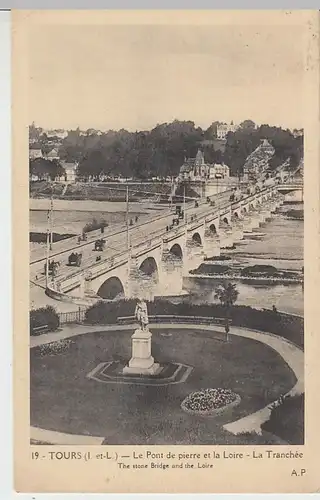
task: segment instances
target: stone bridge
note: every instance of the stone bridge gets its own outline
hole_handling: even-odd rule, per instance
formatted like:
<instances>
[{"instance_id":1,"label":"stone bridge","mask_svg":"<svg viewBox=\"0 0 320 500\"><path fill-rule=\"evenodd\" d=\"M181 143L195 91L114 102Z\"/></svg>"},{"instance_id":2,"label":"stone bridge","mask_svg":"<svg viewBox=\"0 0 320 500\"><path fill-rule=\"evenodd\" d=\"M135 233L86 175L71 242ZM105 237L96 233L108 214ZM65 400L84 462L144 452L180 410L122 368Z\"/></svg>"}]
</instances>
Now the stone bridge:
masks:
<instances>
[{"instance_id":1,"label":"stone bridge","mask_svg":"<svg viewBox=\"0 0 320 500\"><path fill-rule=\"evenodd\" d=\"M282 203L282 197L278 192L278 186L273 186L251 195L244 195L240 201L229 201L219 206L206 205L200 214L189 214L178 226L164 227L157 235L153 234L119 253L94 263L88 267L59 278L47 288L46 294L59 300L73 300L88 304L102 298L112 300L118 297L143 297L151 300L154 296L171 296L181 294L183 277L188 275L190 270L197 268L204 259L220 255L221 249L229 248L242 239L245 232L250 232L269 219ZM151 222L149 232L151 233Z\"/></svg>"},{"instance_id":2,"label":"stone bridge","mask_svg":"<svg viewBox=\"0 0 320 500\"><path fill-rule=\"evenodd\" d=\"M304 201L303 179L290 179L283 183L278 185L278 192L284 195L284 201L289 202L296 202L300 203Z\"/></svg>"}]
</instances>

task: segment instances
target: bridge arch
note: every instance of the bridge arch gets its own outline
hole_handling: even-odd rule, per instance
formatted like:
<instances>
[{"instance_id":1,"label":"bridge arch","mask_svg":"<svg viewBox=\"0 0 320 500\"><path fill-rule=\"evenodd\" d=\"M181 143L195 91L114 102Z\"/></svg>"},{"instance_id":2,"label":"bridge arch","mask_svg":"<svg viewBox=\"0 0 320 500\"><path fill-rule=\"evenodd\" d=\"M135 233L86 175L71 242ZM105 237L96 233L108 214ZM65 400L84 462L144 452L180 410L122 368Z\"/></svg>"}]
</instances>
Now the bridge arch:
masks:
<instances>
[{"instance_id":1,"label":"bridge arch","mask_svg":"<svg viewBox=\"0 0 320 500\"><path fill-rule=\"evenodd\" d=\"M217 229L214 223L211 223L209 227L210 231L215 234L217 234Z\"/></svg>"},{"instance_id":2,"label":"bridge arch","mask_svg":"<svg viewBox=\"0 0 320 500\"><path fill-rule=\"evenodd\" d=\"M247 208L244 206L242 209L244 213L247 213Z\"/></svg>"},{"instance_id":3,"label":"bridge arch","mask_svg":"<svg viewBox=\"0 0 320 500\"><path fill-rule=\"evenodd\" d=\"M192 239L193 242L200 246L201 244L202 246L202 242L200 234L197 232L193 234Z\"/></svg>"},{"instance_id":4,"label":"bridge arch","mask_svg":"<svg viewBox=\"0 0 320 500\"><path fill-rule=\"evenodd\" d=\"M226 216L224 216L222 220L224 224L230 225L230 221L228 217Z\"/></svg>"},{"instance_id":5,"label":"bridge arch","mask_svg":"<svg viewBox=\"0 0 320 500\"><path fill-rule=\"evenodd\" d=\"M234 211L233 214L233 216L237 219L241 218L240 217L240 215L238 211Z\"/></svg>"},{"instance_id":6,"label":"bridge arch","mask_svg":"<svg viewBox=\"0 0 320 500\"><path fill-rule=\"evenodd\" d=\"M143 274L147 276L153 276L158 274L158 267L154 257L147 257L141 264L139 267L139 271Z\"/></svg>"},{"instance_id":7,"label":"bridge arch","mask_svg":"<svg viewBox=\"0 0 320 500\"><path fill-rule=\"evenodd\" d=\"M177 243L170 248L169 253L173 256L180 259L181 261L183 258L183 252L181 246Z\"/></svg>"},{"instance_id":8,"label":"bridge arch","mask_svg":"<svg viewBox=\"0 0 320 500\"><path fill-rule=\"evenodd\" d=\"M109 278L99 287L97 294L98 295L102 298L111 300L122 297L125 293L124 291L124 287L122 282L118 277L114 276Z\"/></svg>"}]
</instances>

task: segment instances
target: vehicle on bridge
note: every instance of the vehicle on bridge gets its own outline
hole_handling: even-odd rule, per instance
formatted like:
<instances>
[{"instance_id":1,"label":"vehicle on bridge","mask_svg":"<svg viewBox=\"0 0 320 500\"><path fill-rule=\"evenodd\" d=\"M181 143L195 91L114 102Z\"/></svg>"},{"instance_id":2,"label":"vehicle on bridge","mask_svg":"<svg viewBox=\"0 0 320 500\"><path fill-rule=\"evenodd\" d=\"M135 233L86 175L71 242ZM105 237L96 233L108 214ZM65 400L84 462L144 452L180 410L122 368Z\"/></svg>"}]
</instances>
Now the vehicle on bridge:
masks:
<instances>
[{"instance_id":1,"label":"vehicle on bridge","mask_svg":"<svg viewBox=\"0 0 320 500\"><path fill-rule=\"evenodd\" d=\"M176 216L177 214L179 219L183 219L184 217L184 211L182 209L181 205L176 205Z\"/></svg>"},{"instance_id":2,"label":"vehicle on bridge","mask_svg":"<svg viewBox=\"0 0 320 500\"><path fill-rule=\"evenodd\" d=\"M70 266L74 265L78 267L80 267L82 259L82 253L73 252L69 255L68 260L68 265Z\"/></svg>"},{"instance_id":3,"label":"vehicle on bridge","mask_svg":"<svg viewBox=\"0 0 320 500\"><path fill-rule=\"evenodd\" d=\"M96 240L94 246L94 250L97 251L103 251L105 249L106 241L105 239L98 239L100 240Z\"/></svg>"},{"instance_id":4,"label":"vehicle on bridge","mask_svg":"<svg viewBox=\"0 0 320 500\"><path fill-rule=\"evenodd\" d=\"M58 270L60 266L60 262L59 261L49 260L48 267L48 274L52 274L50 275L55 276L58 274ZM44 272L46 275L47 271L47 263L45 263L44 268Z\"/></svg>"}]
</instances>

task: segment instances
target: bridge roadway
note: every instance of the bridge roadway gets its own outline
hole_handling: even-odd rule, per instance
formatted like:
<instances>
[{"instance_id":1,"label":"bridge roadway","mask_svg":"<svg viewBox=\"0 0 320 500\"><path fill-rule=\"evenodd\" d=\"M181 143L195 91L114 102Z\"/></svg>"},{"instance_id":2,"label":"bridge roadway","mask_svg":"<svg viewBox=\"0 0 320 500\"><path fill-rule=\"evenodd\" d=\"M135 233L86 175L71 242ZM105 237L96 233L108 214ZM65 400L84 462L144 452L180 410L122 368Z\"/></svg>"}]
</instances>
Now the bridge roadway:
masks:
<instances>
[{"instance_id":1,"label":"bridge roadway","mask_svg":"<svg viewBox=\"0 0 320 500\"><path fill-rule=\"evenodd\" d=\"M96 262L96 258L99 254L104 259L115 256L124 250L127 244L127 231L125 226L118 224L113 228L106 229L104 235L100 231L93 231L87 242L83 242L79 245L76 238L70 238L53 244L53 249L50 253L50 258L60 262L58 277L62 275L66 277L71 274L84 268L88 268ZM43 247L31 253L30 272L30 302L33 307L41 307L47 305L52 305L56 307L59 312L77 310L78 306L74 304L61 302L52 299L46 296L45 291L45 282L44 265L46 257L46 249ZM162 214L158 214L154 217L147 216L139 219L140 223L130 226L129 231L131 245L135 246L151 237L159 236L166 233L166 226L171 225L174 215L172 211L164 210ZM203 201L199 203L199 207L195 209L194 202L186 204L186 213L187 221L193 216L200 217L213 210L208 204ZM215 202L216 208L222 207L228 204L232 189L211 197ZM68 257L72 251L82 252L82 260L81 267L73 267L67 265ZM97 252L93 250L95 241L102 237L106 238L106 245L105 250L101 252ZM179 227L184 227L184 223L181 219Z\"/></svg>"}]
</instances>

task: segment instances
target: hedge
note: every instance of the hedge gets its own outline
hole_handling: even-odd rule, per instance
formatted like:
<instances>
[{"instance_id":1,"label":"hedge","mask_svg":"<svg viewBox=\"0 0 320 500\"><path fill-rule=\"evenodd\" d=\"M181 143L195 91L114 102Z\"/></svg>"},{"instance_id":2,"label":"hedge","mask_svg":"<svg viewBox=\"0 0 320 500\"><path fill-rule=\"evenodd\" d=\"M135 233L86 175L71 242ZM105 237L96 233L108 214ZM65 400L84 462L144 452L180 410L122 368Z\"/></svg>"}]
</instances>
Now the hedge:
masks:
<instances>
[{"instance_id":1,"label":"hedge","mask_svg":"<svg viewBox=\"0 0 320 500\"><path fill-rule=\"evenodd\" d=\"M43 333L43 330L38 330L39 327L47 327L46 330L48 331L52 331L56 330L59 326L60 321L59 320L59 316L55 310L52 306L47 306L35 310L31 310L29 314L30 328L30 335L34 336Z\"/></svg>"},{"instance_id":2,"label":"hedge","mask_svg":"<svg viewBox=\"0 0 320 500\"><path fill-rule=\"evenodd\" d=\"M278 436L282 439L293 445L304 445L304 395L303 395L286 398L282 404L271 411L270 419L262 425L262 429L273 434Z\"/></svg>"},{"instance_id":3,"label":"hedge","mask_svg":"<svg viewBox=\"0 0 320 500\"><path fill-rule=\"evenodd\" d=\"M304 344L304 323L303 318L268 310L258 310L249 306L240 305L234 306L230 309L230 317L233 326L240 326L272 333L286 338L302 348ZM147 302L148 310L149 315L164 315L199 316L224 317L227 308L219 304L210 304L196 305L185 302L176 304L162 299L157 299L152 302ZM107 302L101 301L88 308L85 315L85 322L89 324L116 324L118 316L132 316L134 313L136 302L135 298L113 302Z\"/></svg>"}]
</instances>

